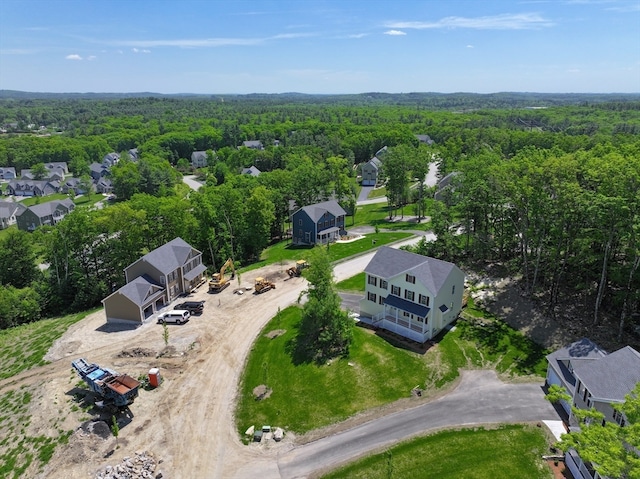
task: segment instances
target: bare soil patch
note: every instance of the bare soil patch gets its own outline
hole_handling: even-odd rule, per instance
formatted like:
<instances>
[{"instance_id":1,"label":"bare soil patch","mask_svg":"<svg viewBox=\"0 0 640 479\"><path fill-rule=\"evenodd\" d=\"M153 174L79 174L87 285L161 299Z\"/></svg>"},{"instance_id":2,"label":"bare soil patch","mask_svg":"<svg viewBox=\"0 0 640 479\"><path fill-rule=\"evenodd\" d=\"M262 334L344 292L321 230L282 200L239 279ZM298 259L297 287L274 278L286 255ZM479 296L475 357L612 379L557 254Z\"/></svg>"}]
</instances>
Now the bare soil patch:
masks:
<instances>
[{"instance_id":1,"label":"bare soil patch","mask_svg":"<svg viewBox=\"0 0 640 479\"><path fill-rule=\"evenodd\" d=\"M265 335L265 336L270 339L274 339L286 333L286 330L284 329L278 329L270 331Z\"/></svg>"},{"instance_id":2,"label":"bare soil patch","mask_svg":"<svg viewBox=\"0 0 640 479\"><path fill-rule=\"evenodd\" d=\"M252 392L256 400L260 401L269 398L272 393L272 389L269 388L265 385L260 385L256 387L255 387Z\"/></svg>"}]
</instances>

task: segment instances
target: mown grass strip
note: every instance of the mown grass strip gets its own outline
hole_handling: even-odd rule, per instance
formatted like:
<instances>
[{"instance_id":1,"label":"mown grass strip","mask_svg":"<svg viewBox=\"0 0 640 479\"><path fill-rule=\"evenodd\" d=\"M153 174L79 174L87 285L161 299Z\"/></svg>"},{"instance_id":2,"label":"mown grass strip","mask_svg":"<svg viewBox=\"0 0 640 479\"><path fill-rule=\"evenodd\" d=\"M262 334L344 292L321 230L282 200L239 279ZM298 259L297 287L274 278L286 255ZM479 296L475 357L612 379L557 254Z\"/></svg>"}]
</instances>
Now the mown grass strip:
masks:
<instances>
[{"instance_id":1,"label":"mown grass strip","mask_svg":"<svg viewBox=\"0 0 640 479\"><path fill-rule=\"evenodd\" d=\"M517 425L509 425L494 429L486 429L482 428L445 431L403 443L383 453L370 456L349 465L324 476L323 479L389 479L400 478L429 479L433 478L444 479L510 479L514 478L545 479L552 478L553 474L540 457L548 448L544 433L541 429L529 426Z\"/></svg>"}]
</instances>

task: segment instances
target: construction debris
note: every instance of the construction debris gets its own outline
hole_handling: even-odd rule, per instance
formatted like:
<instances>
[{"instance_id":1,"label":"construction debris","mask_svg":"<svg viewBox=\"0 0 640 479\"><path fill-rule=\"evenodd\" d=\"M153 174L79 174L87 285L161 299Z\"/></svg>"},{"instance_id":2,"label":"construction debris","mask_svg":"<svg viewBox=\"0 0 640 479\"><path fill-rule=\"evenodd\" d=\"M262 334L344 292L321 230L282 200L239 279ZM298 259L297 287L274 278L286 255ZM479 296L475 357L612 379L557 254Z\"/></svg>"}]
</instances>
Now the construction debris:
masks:
<instances>
[{"instance_id":1,"label":"construction debris","mask_svg":"<svg viewBox=\"0 0 640 479\"><path fill-rule=\"evenodd\" d=\"M134 457L124 457L121 463L114 466L108 465L101 470L95 475L95 479L162 479L164 476L161 471L156 471L157 464L155 459L153 453L145 451L136 451Z\"/></svg>"}]
</instances>

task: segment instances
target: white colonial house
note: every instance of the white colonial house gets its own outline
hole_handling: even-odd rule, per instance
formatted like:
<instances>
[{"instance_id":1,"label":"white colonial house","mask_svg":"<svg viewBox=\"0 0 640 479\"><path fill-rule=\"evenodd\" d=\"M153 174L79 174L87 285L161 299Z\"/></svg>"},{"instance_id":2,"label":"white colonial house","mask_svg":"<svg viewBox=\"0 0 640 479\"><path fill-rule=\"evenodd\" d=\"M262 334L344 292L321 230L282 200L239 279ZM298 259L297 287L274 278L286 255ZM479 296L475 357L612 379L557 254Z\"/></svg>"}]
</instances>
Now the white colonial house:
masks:
<instances>
[{"instance_id":1,"label":"white colonial house","mask_svg":"<svg viewBox=\"0 0 640 479\"><path fill-rule=\"evenodd\" d=\"M366 277L365 297L360 301L360 321L385 329L418 342L423 343L431 339L457 318L461 310L464 290L464 273L454 264L444 261L388 247L383 246L377 252L365 269Z\"/></svg>"}]
</instances>

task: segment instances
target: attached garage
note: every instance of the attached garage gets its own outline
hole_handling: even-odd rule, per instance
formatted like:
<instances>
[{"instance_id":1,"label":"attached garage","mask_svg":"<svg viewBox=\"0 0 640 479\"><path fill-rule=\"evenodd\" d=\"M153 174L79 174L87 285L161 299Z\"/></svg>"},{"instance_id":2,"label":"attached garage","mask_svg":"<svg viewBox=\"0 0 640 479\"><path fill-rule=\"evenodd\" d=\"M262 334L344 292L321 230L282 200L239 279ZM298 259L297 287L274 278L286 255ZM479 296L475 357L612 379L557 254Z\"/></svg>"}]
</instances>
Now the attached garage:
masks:
<instances>
[{"instance_id":1,"label":"attached garage","mask_svg":"<svg viewBox=\"0 0 640 479\"><path fill-rule=\"evenodd\" d=\"M143 275L128 283L102 301L105 308L105 314L108 322L142 323L146 319L157 311L159 306L162 307L165 302L165 290L162 286L157 284L147 275Z\"/></svg>"}]
</instances>

